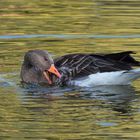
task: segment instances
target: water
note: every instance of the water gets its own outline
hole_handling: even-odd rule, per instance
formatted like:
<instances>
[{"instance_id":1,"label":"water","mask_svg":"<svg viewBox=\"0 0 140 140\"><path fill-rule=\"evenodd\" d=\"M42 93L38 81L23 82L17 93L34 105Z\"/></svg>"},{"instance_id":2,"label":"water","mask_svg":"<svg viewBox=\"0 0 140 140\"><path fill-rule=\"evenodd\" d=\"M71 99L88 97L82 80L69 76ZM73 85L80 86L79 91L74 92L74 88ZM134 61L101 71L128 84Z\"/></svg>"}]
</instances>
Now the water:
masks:
<instances>
[{"instance_id":1,"label":"water","mask_svg":"<svg viewBox=\"0 0 140 140\"><path fill-rule=\"evenodd\" d=\"M32 49L46 49L55 57L57 57L67 53L84 52L101 52L105 53L132 50L136 52L133 56L138 60L140 60L140 50L139 46L140 38L140 30L139 26L140 22L140 2L137 0L127 0L122 1L112 0L70 0L72 1L66 0L46 0L42 1L34 0L23 0L19 2L18 0L1 0L0 3L0 139L8 140L23 139L42 140L46 139L55 140L92 140L90 139L99 140L105 139L106 140L131 139L138 140L140 136L140 84L140 80L135 81L132 86L99 86L92 88L67 87L61 88L55 87L49 88L36 86L24 87L20 85L19 73L23 58L25 52Z\"/></svg>"}]
</instances>

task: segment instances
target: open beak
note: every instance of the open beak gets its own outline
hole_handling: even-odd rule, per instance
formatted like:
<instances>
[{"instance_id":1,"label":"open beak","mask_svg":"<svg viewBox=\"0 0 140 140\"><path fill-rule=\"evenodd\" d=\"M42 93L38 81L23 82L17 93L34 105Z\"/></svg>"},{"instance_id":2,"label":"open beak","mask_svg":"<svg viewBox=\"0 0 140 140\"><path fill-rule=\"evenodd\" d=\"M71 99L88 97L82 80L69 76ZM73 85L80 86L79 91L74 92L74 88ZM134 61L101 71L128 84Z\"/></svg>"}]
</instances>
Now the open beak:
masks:
<instances>
[{"instance_id":1,"label":"open beak","mask_svg":"<svg viewBox=\"0 0 140 140\"><path fill-rule=\"evenodd\" d=\"M48 68L50 69L46 71L48 72L44 71L43 74L48 81L49 84L52 84L52 80L50 79L49 72L55 75L59 78L61 78L61 75L55 67L53 63L50 68Z\"/></svg>"},{"instance_id":2,"label":"open beak","mask_svg":"<svg viewBox=\"0 0 140 140\"><path fill-rule=\"evenodd\" d=\"M55 67L53 63L48 71L49 71L49 72L54 74L59 78L61 78L61 75Z\"/></svg>"}]
</instances>

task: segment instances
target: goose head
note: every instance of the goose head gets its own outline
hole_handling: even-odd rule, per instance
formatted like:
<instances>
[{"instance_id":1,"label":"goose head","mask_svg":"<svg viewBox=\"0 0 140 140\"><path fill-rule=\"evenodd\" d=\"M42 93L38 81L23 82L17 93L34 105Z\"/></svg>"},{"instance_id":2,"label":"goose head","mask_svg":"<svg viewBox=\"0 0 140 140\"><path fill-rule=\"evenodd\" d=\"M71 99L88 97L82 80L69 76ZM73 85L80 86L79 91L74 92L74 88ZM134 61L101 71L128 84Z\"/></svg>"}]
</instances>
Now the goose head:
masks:
<instances>
[{"instance_id":1,"label":"goose head","mask_svg":"<svg viewBox=\"0 0 140 140\"><path fill-rule=\"evenodd\" d=\"M55 77L60 78L61 76L61 75L56 68L54 64L54 62L52 58L49 53L45 50L30 50L25 54L23 63L21 69L21 78L23 82L30 83L39 83L44 82L49 84L53 84L52 75L55 75Z\"/></svg>"}]
</instances>

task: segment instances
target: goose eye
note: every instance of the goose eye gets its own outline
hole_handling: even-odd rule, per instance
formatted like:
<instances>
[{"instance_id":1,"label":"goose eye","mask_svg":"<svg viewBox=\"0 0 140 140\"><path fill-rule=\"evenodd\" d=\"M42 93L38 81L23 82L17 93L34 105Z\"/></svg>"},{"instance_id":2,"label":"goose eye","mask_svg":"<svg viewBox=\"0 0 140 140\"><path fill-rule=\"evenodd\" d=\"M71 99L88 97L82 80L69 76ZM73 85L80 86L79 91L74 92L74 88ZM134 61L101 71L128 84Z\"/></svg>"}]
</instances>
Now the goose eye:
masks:
<instances>
[{"instance_id":1,"label":"goose eye","mask_svg":"<svg viewBox=\"0 0 140 140\"><path fill-rule=\"evenodd\" d=\"M32 68L33 66L30 62L28 65L29 68Z\"/></svg>"},{"instance_id":2,"label":"goose eye","mask_svg":"<svg viewBox=\"0 0 140 140\"><path fill-rule=\"evenodd\" d=\"M49 59L45 58L44 57L45 61L49 61L47 60Z\"/></svg>"}]
</instances>

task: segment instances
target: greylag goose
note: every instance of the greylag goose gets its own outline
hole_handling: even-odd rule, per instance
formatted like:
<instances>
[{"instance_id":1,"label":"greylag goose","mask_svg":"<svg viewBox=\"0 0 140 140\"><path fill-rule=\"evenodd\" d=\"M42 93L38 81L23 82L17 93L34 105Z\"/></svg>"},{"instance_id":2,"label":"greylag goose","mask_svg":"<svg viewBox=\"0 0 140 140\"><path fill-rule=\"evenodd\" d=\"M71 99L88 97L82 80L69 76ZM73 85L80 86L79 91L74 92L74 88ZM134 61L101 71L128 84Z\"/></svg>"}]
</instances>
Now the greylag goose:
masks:
<instances>
[{"instance_id":1,"label":"greylag goose","mask_svg":"<svg viewBox=\"0 0 140 140\"><path fill-rule=\"evenodd\" d=\"M58 85L62 86L65 85L72 84L80 86L104 85L125 85L130 84L130 82L140 77L140 68L134 69L133 70L133 66L140 66L140 62L137 61L130 55L134 53L131 51L127 51L118 53L104 54L87 54L81 53L69 54L56 58L53 60L50 54L45 50L30 50L25 54L23 63L21 69L21 74L20 74L22 82L27 83L35 83L39 84L44 83L47 85Z\"/></svg>"}]
</instances>

